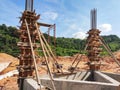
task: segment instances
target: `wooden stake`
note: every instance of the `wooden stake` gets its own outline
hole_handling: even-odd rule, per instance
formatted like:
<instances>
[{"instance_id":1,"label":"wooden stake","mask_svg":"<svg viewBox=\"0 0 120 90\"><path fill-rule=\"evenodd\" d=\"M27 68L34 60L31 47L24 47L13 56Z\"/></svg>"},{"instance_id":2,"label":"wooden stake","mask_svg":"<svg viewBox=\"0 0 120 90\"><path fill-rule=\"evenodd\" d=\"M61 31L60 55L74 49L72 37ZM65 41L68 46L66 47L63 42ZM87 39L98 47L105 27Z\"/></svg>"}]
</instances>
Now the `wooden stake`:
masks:
<instances>
[{"instance_id":1,"label":"wooden stake","mask_svg":"<svg viewBox=\"0 0 120 90\"><path fill-rule=\"evenodd\" d=\"M53 85L53 90L56 90L54 83L53 77L48 64L47 57L46 52L45 54L45 49L43 45L43 42L41 36L42 35L39 30L37 24L36 25L38 34L41 45L42 49L43 49L43 53L45 57L45 62L46 60L47 67L51 81L52 87Z\"/></svg>"},{"instance_id":2,"label":"wooden stake","mask_svg":"<svg viewBox=\"0 0 120 90\"><path fill-rule=\"evenodd\" d=\"M110 49L106 44L104 40L102 38L101 36L100 41L103 45L107 51L114 60L118 65L120 68L120 63L113 54Z\"/></svg>"},{"instance_id":3,"label":"wooden stake","mask_svg":"<svg viewBox=\"0 0 120 90\"><path fill-rule=\"evenodd\" d=\"M39 84L41 88L40 78L39 80L39 78L37 65L35 55L33 48L33 45L31 39L29 28L27 22L25 18L25 22L27 29L27 30L29 41L32 54L32 57L34 61L35 71L38 84L38 86Z\"/></svg>"}]
</instances>

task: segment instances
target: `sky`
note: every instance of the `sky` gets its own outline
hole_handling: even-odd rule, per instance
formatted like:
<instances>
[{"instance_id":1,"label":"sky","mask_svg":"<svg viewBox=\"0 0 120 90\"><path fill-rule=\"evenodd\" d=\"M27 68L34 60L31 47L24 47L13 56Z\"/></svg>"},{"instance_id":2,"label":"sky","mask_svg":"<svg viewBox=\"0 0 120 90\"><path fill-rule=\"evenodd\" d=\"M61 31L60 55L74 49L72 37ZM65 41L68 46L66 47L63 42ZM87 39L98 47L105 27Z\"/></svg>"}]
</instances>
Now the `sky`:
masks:
<instances>
[{"instance_id":1,"label":"sky","mask_svg":"<svg viewBox=\"0 0 120 90\"><path fill-rule=\"evenodd\" d=\"M102 30L101 35L107 35L114 34L120 37L120 9L120 0L34 0L34 8L36 11L36 13L41 15L39 22L42 22L52 24L56 24L56 29L57 29L56 33L57 37L77 38L84 39L87 35L87 31L91 29L90 26L90 10L94 8L98 9L97 10L97 27L101 32ZM0 0L0 24L5 24L8 26L16 26L14 27L20 26L19 19L18 17L21 17L22 14L21 14L24 10L25 4L25 0ZM43 32L47 31L47 28L41 28L42 33Z\"/></svg>"}]
</instances>

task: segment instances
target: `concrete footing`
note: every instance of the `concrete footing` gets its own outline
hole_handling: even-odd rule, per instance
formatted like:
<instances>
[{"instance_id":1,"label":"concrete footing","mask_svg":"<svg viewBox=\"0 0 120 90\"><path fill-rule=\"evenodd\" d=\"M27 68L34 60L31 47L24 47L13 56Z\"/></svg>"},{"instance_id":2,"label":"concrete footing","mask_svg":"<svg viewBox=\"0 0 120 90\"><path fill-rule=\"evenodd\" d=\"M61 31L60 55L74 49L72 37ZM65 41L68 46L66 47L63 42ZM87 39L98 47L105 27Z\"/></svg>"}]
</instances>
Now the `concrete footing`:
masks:
<instances>
[{"instance_id":1,"label":"concrete footing","mask_svg":"<svg viewBox=\"0 0 120 90\"><path fill-rule=\"evenodd\" d=\"M54 78L54 82L56 89L57 90L120 90L120 75L116 74L104 73L96 71L93 73L90 72L90 71L87 71L83 72L79 72L75 74L60 76L54 76L53 74ZM36 81L30 79L26 79L28 80L25 80L25 84L24 88L26 88L23 90L39 90L39 86L38 86ZM46 87L51 88L52 88L52 85L50 79L45 76L44 78L44 75L41 79L41 84ZM41 90L44 90L44 86L43 89Z\"/></svg>"},{"instance_id":2,"label":"concrete footing","mask_svg":"<svg viewBox=\"0 0 120 90\"><path fill-rule=\"evenodd\" d=\"M46 90L44 86L41 86L41 89L40 88L40 87L35 80L31 79L27 79L23 81L25 82L24 83L23 90L41 90Z\"/></svg>"},{"instance_id":3,"label":"concrete footing","mask_svg":"<svg viewBox=\"0 0 120 90\"><path fill-rule=\"evenodd\" d=\"M112 78L118 81L119 83L120 81L120 74L111 73L107 73L103 72L103 73Z\"/></svg>"},{"instance_id":4,"label":"concrete footing","mask_svg":"<svg viewBox=\"0 0 120 90\"><path fill-rule=\"evenodd\" d=\"M96 71L94 73L88 72L90 71L86 71L84 72L79 72L75 74L67 76L63 76L57 77L59 76L53 76L55 77L54 82L55 84L56 90L120 90L120 83L116 80L110 77L103 73ZM46 86L50 88L52 88L51 82L49 78L41 78L41 81L42 85Z\"/></svg>"}]
</instances>

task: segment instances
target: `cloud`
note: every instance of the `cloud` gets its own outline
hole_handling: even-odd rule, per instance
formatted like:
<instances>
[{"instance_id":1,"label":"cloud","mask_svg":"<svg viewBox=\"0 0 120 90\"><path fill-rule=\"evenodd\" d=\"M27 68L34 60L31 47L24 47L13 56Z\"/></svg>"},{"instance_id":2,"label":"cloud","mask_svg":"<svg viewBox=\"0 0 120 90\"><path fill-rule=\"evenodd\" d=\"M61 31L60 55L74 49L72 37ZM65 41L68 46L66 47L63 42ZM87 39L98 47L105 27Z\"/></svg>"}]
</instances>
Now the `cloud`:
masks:
<instances>
[{"instance_id":1,"label":"cloud","mask_svg":"<svg viewBox=\"0 0 120 90\"><path fill-rule=\"evenodd\" d=\"M99 27L99 29L103 32L110 32L112 29L112 25L110 24L101 24Z\"/></svg>"},{"instance_id":2,"label":"cloud","mask_svg":"<svg viewBox=\"0 0 120 90\"><path fill-rule=\"evenodd\" d=\"M74 30L78 29L77 25L76 24L72 24L69 28L70 30Z\"/></svg>"},{"instance_id":3,"label":"cloud","mask_svg":"<svg viewBox=\"0 0 120 90\"><path fill-rule=\"evenodd\" d=\"M58 16L58 13L50 11L49 12L45 12L41 15L44 17L41 18L48 20L56 20Z\"/></svg>"},{"instance_id":4,"label":"cloud","mask_svg":"<svg viewBox=\"0 0 120 90\"><path fill-rule=\"evenodd\" d=\"M77 31L81 31L82 30L77 24L73 24L71 25L70 25L69 29L67 29L72 31L74 30Z\"/></svg>"},{"instance_id":5,"label":"cloud","mask_svg":"<svg viewBox=\"0 0 120 90\"><path fill-rule=\"evenodd\" d=\"M84 30L80 28L82 27L78 27L80 26L75 23L71 24L68 28L67 30L66 28L66 32L65 30L63 35L66 37L69 36L67 37L72 37L76 39L82 39L82 40L86 38L87 35L85 31L82 31ZM76 33L75 34L75 32L76 32Z\"/></svg>"},{"instance_id":6,"label":"cloud","mask_svg":"<svg viewBox=\"0 0 120 90\"><path fill-rule=\"evenodd\" d=\"M82 39L82 40L86 38L87 34L86 36L86 33L82 32L78 32L74 34L73 33L73 37L77 39Z\"/></svg>"},{"instance_id":7,"label":"cloud","mask_svg":"<svg viewBox=\"0 0 120 90\"><path fill-rule=\"evenodd\" d=\"M66 36L70 37L68 36L72 37L70 36L75 32L77 32L81 30L80 26L79 28L78 25L74 23L75 24L68 25L70 24L66 25L68 26L66 27L64 32L61 32L64 34L61 34L65 36L66 38Z\"/></svg>"}]
</instances>

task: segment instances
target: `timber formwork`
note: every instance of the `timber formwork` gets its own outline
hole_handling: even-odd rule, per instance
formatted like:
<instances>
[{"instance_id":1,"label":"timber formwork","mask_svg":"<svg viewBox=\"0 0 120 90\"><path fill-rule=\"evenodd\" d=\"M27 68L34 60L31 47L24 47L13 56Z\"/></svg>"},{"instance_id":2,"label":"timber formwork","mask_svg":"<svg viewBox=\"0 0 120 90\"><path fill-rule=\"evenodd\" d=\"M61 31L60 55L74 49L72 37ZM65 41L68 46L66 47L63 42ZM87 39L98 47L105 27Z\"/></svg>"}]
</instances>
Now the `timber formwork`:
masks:
<instances>
[{"instance_id":1,"label":"timber formwork","mask_svg":"<svg viewBox=\"0 0 120 90\"><path fill-rule=\"evenodd\" d=\"M100 49L101 43L99 40L100 39L100 35L99 37L100 31L97 29L93 29L88 32L89 35L87 40L88 42L88 49L87 47L88 55L87 54L88 58L90 61L89 66L90 64L90 70L99 70L100 68L100 61L101 57L100 59L100 53L102 49L101 47Z\"/></svg>"},{"instance_id":2,"label":"timber formwork","mask_svg":"<svg viewBox=\"0 0 120 90\"><path fill-rule=\"evenodd\" d=\"M31 39L33 50L34 50L40 46L36 44L36 41L38 41L38 36L37 29L35 25L38 19L39 19L39 15L35 15L37 14L35 12L27 11L25 10L22 15L21 20L21 24L19 32L20 34L20 42L18 42L18 46L19 46L21 52L20 53L20 57L19 57L20 59L18 68L19 70L19 83L21 83L20 79L21 81L22 79L32 77L33 79L35 67L34 65L34 61L32 55L31 46L30 48L30 43L28 35L27 28L28 28L29 28L29 32L30 32ZM26 24L27 21L27 25ZM28 27L27 26L28 25Z\"/></svg>"},{"instance_id":3,"label":"timber formwork","mask_svg":"<svg viewBox=\"0 0 120 90\"><path fill-rule=\"evenodd\" d=\"M91 30L88 31L87 44L87 52L88 54L87 55L90 62L88 63L90 70L99 70L100 68L100 63L101 65L100 61L101 61L100 53L102 50L102 48L100 48L102 44L100 41L100 32L97 28L96 30L96 22L97 24L96 19L96 10L94 9L95 10L91 10Z\"/></svg>"}]
</instances>

